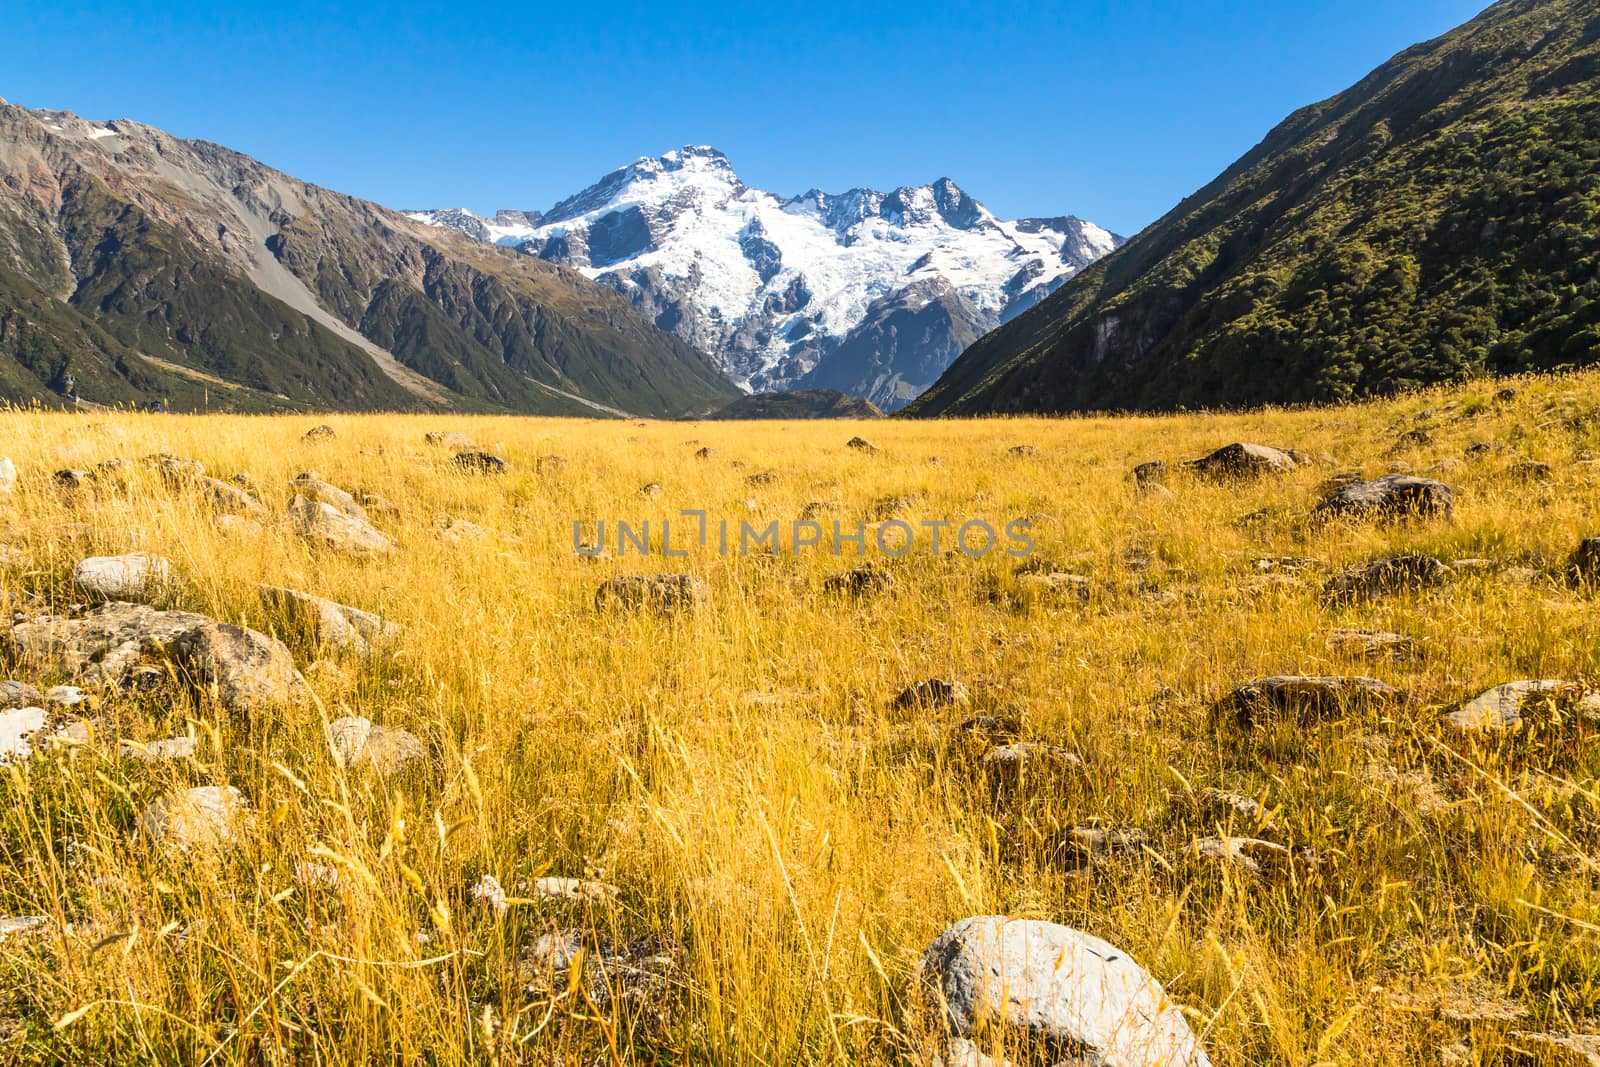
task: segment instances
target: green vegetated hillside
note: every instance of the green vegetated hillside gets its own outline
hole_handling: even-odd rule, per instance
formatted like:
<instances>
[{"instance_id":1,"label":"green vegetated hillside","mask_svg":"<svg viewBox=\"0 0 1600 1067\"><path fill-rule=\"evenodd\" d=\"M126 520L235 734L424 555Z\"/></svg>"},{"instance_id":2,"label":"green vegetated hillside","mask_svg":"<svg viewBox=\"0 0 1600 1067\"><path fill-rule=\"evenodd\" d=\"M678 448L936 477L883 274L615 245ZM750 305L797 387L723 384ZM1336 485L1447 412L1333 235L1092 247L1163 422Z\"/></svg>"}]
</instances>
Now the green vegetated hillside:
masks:
<instances>
[{"instance_id":1,"label":"green vegetated hillside","mask_svg":"<svg viewBox=\"0 0 1600 1067\"><path fill-rule=\"evenodd\" d=\"M33 111L0 102L0 400L63 404L70 375L82 400L109 406L165 401L177 409L263 410L292 409L396 410L422 408L594 415L597 411L670 416L714 411L737 394L705 356L639 318L621 297L573 272L429 229L372 204L308 185L221 146L177 139L131 121L94 125L65 112Z\"/></svg>"},{"instance_id":2,"label":"green vegetated hillside","mask_svg":"<svg viewBox=\"0 0 1600 1067\"><path fill-rule=\"evenodd\" d=\"M1505 0L1449 34L1400 54L1349 91L1293 114L1233 167L1105 260L1088 269L1038 307L977 343L909 410L926 415L1336 401L1479 375L1593 363L1600 355L1600 11L1590 0Z\"/></svg>"}]
</instances>

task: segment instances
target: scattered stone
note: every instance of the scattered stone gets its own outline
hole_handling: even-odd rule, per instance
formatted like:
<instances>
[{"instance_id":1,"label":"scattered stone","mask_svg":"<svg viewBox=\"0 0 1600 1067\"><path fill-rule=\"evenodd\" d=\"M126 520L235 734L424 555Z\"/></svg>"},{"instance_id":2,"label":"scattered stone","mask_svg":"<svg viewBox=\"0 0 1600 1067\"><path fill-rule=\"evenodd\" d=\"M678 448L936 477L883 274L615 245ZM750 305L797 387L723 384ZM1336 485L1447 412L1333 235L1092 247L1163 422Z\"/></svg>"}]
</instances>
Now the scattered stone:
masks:
<instances>
[{"instance_id":1,"label":"scattered stone","mask_svg":"<svg viewBox=\"0 0 1600 1067\"><path fill-rule=\"evenodd\" d=\"M1167 997L1161 986L1123 951L1099 938L1053 923L983 915L962 920L942 933L926 951L913 982L921 1016L935 1028L943 1061L968 1067L982 1062L972 1039L993 1036L993 1027L1001 1027L1045 1063L1061 1061L1122 1067L1210 1067L1210 1060L1189 1027L1180 1008Z\"/></svg>"},{"instance_id":2,"label":"scattered stone","mask_svg":"<svg viewBox=\"0 0 1600 1067\"><path fill-rule=\"evenodd\" d=\"M872 521L880 522L895 518L912 510L918 502L916 497L910 496L891 496L878 499L871 504L869 511Z\"/></svg>"},{"instance_id":3,"label":"scattered stone","mask_svg":"<svg viewBox=\"0 0 1600 1067\"><path fill-rule=\"evenodd\" d=\"M489 531L483 527L464 519L444 517L438 533L445 540L456 543L476 542L486 540L489 536Z\"/></svg>"},{"instance_id":4,"label":"scattered stone","mask_svg":"<svg viewBox=\"0 0 1600 1067\"><path fill-rule=\"evenodd\" d=\"M1042 454L1037 447L1030 444L1023 444L1014 446L1007 450L1011 456L1019 458L1033 458Z\"/></svg>"},{"instance_id":5,"label":"scattered stone","mask_svg":"<svg viewBox=\"0 0 1600 1067\"><path fill-rule=\"evenodd\" d=\"M174 571L169 560L142 552L119 556L86 558L74 568L74 580L77 586L92 597L101 600L137 600L147 598L171 583Z\"/></svg>"},{"instance_id":6,"label":"scattered stone","mask_svg":"<svg viewBox=\"0 0 1600 1067\"><path fill-rule=\"evenodd\" d=\"M322 424L312 428L305 433L304 440L313 441L331 439L337 436L336 431L330 426L326 424Z\"/></svg>"},{"instance_id":7,"label":"scattered stone","mask_svg":"<svg viewBox=\"0 0 1600 1067\"><path fill-rule=\"evenodd\" d=\"M1200 477L1217 480L1257 478L1261 476L1287 473L1296 469L1297 463L1286 451L1256 444L1235 443L1223 447L1204 457L1187 462L1186 466Z\"/></svg>"},{"instance_id":8,"label":"scattered stone","mask_svg":"<svg viewBox=\"0 0 1600 1067\"><path fill-rule=\"evenodd\" d=\"M1061 836L1058 851L1069 868L1082 869L1119 857L1142 854L1150 844L1150 835L1138 827L1084 825L1070 828Z\"/></svg>"},{"instance_id":9,"label":"scattered stone","mask_svg":"<svg viewBox=\"0 0 1600 1067\"><path fill-rule=\"evenodd\" d=\"M877 446L861 436L854 436L846 444L847 448L869 454L878 454L882 450Z\"/></svg>"},{"instance_id":10,"label":"scattered stone","mask_svg":"<svg viewBox=\"0 0 1600 1067\"><path fill-rule=\"evenodd\" d=\"M878 593L893 587L895 583L894 576L884 568L871 564L863 564L839 574L832 575L824 580L824 592L860 597Z\"/></svg>"},{"instance_id":11,"label":"scattered stone","mask_svg":"<svg viewBox=\"0 0 1600 1067\"><path fill-rule=\"evenodd\" d=\"M1499 685L1479 695L1460 708L1446 716L1446 721L1458 730L1466 731L1514 729L1522 724L1526 706L1540 698L1548 698L1546 703L1554 709L1592 720L1600 718L1600 693L1588 692L1583 687L1561 680L1525 680Z\"/></svg>"},{"instance_id":12,"label":"scattered stone","mask_svg":"<svg viewBox=\"0 0 1600 1067\"><path fill-rule=\"evenodd\" d=\"M1323 517L1374 518L1394 519L1411 518L1439 518L1449 520L1453 515L1454 496L1449 487L1438 481L1409 475L1393 474L1369 481L1353 482L1335 491L1317 507L1316 514Z\"/></svg>"},{"instance_id":13,"label":"scattered stone","mask_svg":"<svg viewBox=\"0 0 1600 1067\"><path fill-rule=\"evenodd\" d=\"M1465 450L1464 455L1468 460L1479 459L1487 456L1498 450L1499 446L1490 442L1480 441L1472 444Z\"/></svg>"},{"instance_id":14,"label":"scattered stone","mask_svg":"<svg viewBox=\"0 0 1600 1067\"><path fill-rule=\"evenodd\" d=\"M664 490L660 483L652 482L641 486L638 492L640 496L651 499L659 498L662 494Z\"/></svg>"},{"instance_id":15,"label":"scattered stone","mask_svg":"<svg viewBox=\"0 0 1600 1067\"><path fill-rule=\"evenodd\" d=\"M548 876L536 879L532 885L533 894L546 899L572 901L586 903L605 903L617 899L621 892L618 887L594 880Z\"/></svg>"},{"instance_id":16,"label":"scattered stone","mask_svg":"<svg viewBox=\"0 0 1600 1067\"><path fill-rule=\"evenodd\" d=\"M1081 768L1084 761L1074 753L1057 745L1040 742L1017 742L992 749L983 758L984 766L1005 779L1014 781L1027 769L1039 766L1065 768Z\"/></svg>"},{"instance_id":17,"label":"scattered stone","mask_svg":"<svg viewBox=\"0 0 1600 1067\"><path fill-rule=\"evenodd\" d=\"M1540 1063L1552 1065L1561 1064L1573 1067L1600 1067L1600 1034L1586 1034L1564 1031L1541 1033L1517 1031L1510 1035L1512 1040L1522 1047L1519 1051L1537 1057Z\"/></svg>"},{"instance_id":18,"label":"scattered stone","mask_svg":"<svg viewBox=\"0 0 1600 1067\"><path fill-rule=\"evenodd\" d=\"M931 678L914 683L897 695L892 706L898 710L920 709L927 710L949 706L961 706L970 703L970 696L966 686L962 682L936 678Z\"/></svg>"},{"instance_id":19,"label":"scattered stone","mask_svg":"<svg viewBox=\"0 0 1600 1067\"><path fill-rule=\"evenodd\" d=\"M7 680L0 683L0 708L13 708L33 706L43 703L44 697L36 686L16 680Z\"/></svg>"},{"instance_id":20,"label":"scattered stone","mask_svg":"<svg viewBox=\"0 0 1600 1067\"><path fill-rule=\"evenodd\" d=\"M286 647L263 634L192 613L157 611L146 606L116 602L96 608L80 618L45 616L13 626L8 643L13 654L46 669L110 684L126 684L141 664L154 671L158 684L166 675L146 658L169 659L178 669L179 676L202 692L214 692L227 710L243 712L267 704L299 704L309 701L309 693Z\"/></svg>"},{"instance_id":21,"label":"scattered stone","mask_svg":"<svg viewBox=\"0 0 1600 1067\"><path fill-rule=\"evenodd\" d=\"M1410 449L1426 447L1433 443L1433 436L1426 430L1418 428L1407 431L1400 434L1390 452L1391 456Z\"/></svg>"},{"instance_id":22,"label":"scattered stone","mask_svg":"<svg viewBox=\"0 0 1600 1067\"><path fill-rule=\"evenodd\" d=\"M517 960L516 973L526 992L547 996L557 992L581 988L585 1001L604 1016L623 1015L630 1027L642 1025L654 1033L666 1034L673 1024L674 1008L684 981L677 973L682 949L660 937L646 937L627 944L607 942L592 931L566 930L544 935Z\"/></svg>"},{"instance_id":23,"label":"scattered stone","mask_svg":"<svg viewBox=\"0 0 1600 1067\"><path fill-rule=\"evenodd\" d=\"M1519 391L1511 386L1500 390L1496 393L1494 398L1497 402L1504 403L1514 401L1519 395Z\"/></svg>"},{"instance_id":24,"label":"scattered stone","mask_svg":"<svg viewBox=\"0 0 1600 1067\"><path fill-rule=\"evenodd\" d=\"M1240 724L1247 727L1263 720L1280 717L1291 719L1305 725L1336 718L1348 711L1364 707L1393 705L1404 700L1404 693L1377 679L1358 677L1279 676L1259 679L1241 686L1215 705L1215 712L1235 715Z\"/></svg>"},{"instance_id":25,"label":"scattered stone","mask_svg":"<svg viewBox=\"0 0 1600 1067\"><path fill-rule=\"evenodd\" d=\"M1448 565L1433 557L1417 555L1407 555L1383 559L1349 569L1331 580L1323 592L1330 601L1344 603L1374 599L1382 596L1412 594L1441 586L1451 578L1453 571Z\"/></svg>"},{"instance_id":26,"label":"scattered stone","mask_svg":"<svg viewBox=\"0 0 1600 1067\"><path fill-rule=\"evenodd\" d=\"M297 590L263 585L258 588L262 601L267 608L282 613L291 624L305 631L318 643L362 655L370 654L372 642L392 640L400 634L400 626L386 621L378 615Z\"/></svg>"},{"instance_id":27,"label":"scattered stone","mask_svg":"<svg viewBox=\"0 0 1600 1067\"><path fill-rule=\"evenodd\" d=\"M710 446L703 446L694 453L695 458L702 459L707 459L714 458L718 453L716 449Z\"/></svg>"},{"instance_id":28,"label":"scattered stone","mask_svg":"<svg viewBox=\"0 0 1600 1067\"><path fill-rule=\"evenodd\" d=\"M0 712L0 764L29 758L33 751L31 739L47 727L49 719L45 710L39 707L21 707Z\"/></svg>"},{"instance_id":29,"label":"scattered stone","mask_svg":"<svg viewBox=\"0 0 1600 1067\"><path fill-rule=\"evenodd\" d=\"M144 456L141 461L144 466L156 470L164 476L175 479L199 478L206 475L206 469L202 461L161 453Z\"/></svg>"},{"instance_id":30,"label":"scattered stone","mask_svg":"<svg viewBox=\"0 0 1600 1067\"><path fill-rule=\"evenodd\" d=\"M192 737L184 736L142 743L124 741L119 752L125 758L154 763L185 759L194 757L196 750L196 740Z\"/></svg>"},{"instance_id":31,"label":"scattered stone","mask_svg":"<svg viewBox=\"0 0 1600 1067\"><path fill-rule=\"evenodd\" d=\"M297 495L289 505L287 517L292 528L305 539L358 556L373 556L394 552L395 546L392 540L364 519L345 512L332 504Z\"/></svg>"},{"instance_id":32,"label":"scattered stone","mask_svg":"<svg viewBox=\"0 0 1600 1067\"><path fill-rule=\"evenodd\" d=\"M1549 464L1530 460L1523 460L1506 468L1503 474L1508 479L1524 483L1540 483L1552 481L1554 477L1554 470Z\"/></svg>"},{"instance_id":33,"label":"scattered stone","mask_svg":"<svg viewBox=\"0 0 1600 1067\"><path fill-rule=\"evenodd\" d=\"M627 576L612 578L599 587L595 595L595 605L597 609L639 610L644 609L666 612L688 611L702 606L709 600L710 588L704 579L690 575L663 574L648 576Z\"/></svg>"},{"instance_id":34,"label":"scattered stone","mask_svg":"<svg viewBox=\"0 0 1600 1067\"><path fill-rule=\"evenodd\" d=\"M1584 539L1574 552L1567 565L1567 578L1575 585L1591 587L1600 586L1600 537Z\"/></svg>"},{"instance_id":35,"label":"scattered stone","mask_svg":"<svg viewBox=\"0 0 1600 1067\"><path fill-rule=\"evenodd\" d=\"M87 698L85 691L78 687L69 685L58 685L50 688L44 695L44 700L48 705L56 707L75 707L83 704Z\"/></svg>"},{"instance_id":36,"label":"scattered stone","mask_svg":"<svg viewBox=\"0 0 1600 1067\"><path fill-rule=\"evenodd\" d=\"M239 791L231 786L203 786L183 790L158 798L139 817L139 828L154 841L184 851L194 848L215 849L231 846L237 842L238 824L248 817L248 806Z\"/></svg>"},{"instance_id":37,"label":"scattered stone","mask_svg":"<svg viewBox=\"0 0 1600 1067\"><path fill-rule=\"evenodd\" d=\"M18 478L18 471L13 461L8 457L0 457L0 495L9 496L14 492Z\"/></svg>"},{"instance_id":38,"label":"scattered stone","mask_svg":"<svg viewBox=\"0 0 1600 1067\"><path fill-rule=\"evenodd\" d=\"M213 521L216 528L225 535L238 537L243 536L258 536L265 532L265 528L259 521L241 515L225 514L216 517Z\"/></svg>"},{"instance_id":39,"label":"scattered stone","mask_svg":"<svg viewBox=\"0 0 1600 1067\"><path fill-rule=\"evenodd\" d=\"M497 918L502 917L509 911L509 904L506 892L498 881L491 874L486 874L470 887L470 896L481 905L489 908Z\"/></svg>"},{"instance_id":40,"label":"scattered stone","mask_svg":"<svg viewBox=\"0 0 1600 1067\"><path fill-rule=\"evenodd\" d=\"M1165 486L1168 473L1168 466L1165 461L1157 460L1140 464L1133 469L1131 476L1137 487L1142 490L1148 490L1156 486Z\"/></svg>"},{"instance_id":41,"label":"scattered stone","mask_svg":"<svg viewBox=\"0 0 1600 1067\"><path fill-rule=\"evenodd\" d=\"M400 772L413 762L426 759L428 754L425 744L413 734L401 728L375 725L365 717L345 716L328 724L328 735L339 765L349 769L369 768L383 777Z\"/></svg>"},{"instance_id":42,"label":"scattered stone","mask_svg":"<svg viewBox=\"0 0 1600 1067\"><path fill-rule=\"evenodd\" d=\"M292 481L292 487L299 496L307 497L318 502L330 505L346 515L365 521L369 521L369 515L353 494L323 480L316 471L302 473Z\"/></svg>"},{"instance_id":43,"label":"scattered stone","mask_svg":"<svg viewBox=\"0 0 1600 1067\"><path fill-rule=\"evenodd\" d=\"M1249 837L1209 837L1194 841L1191 847L1193 854L1200 859L1231 865L1255 875L1286 872L1298 861L1310 866L1316 866L1315 858L1307 850L1296 850L1274 842Z\"/></svg>"},{"instance_id":44,"label":"scattered stone","mask_svg":"<svg viewBox=\"0 0 1600 1067\"><path fill-rule=\"evenodd\" d=\"M1399 661L1411 658L1415 651L1414 642L1397 633L1345 628L1336 628L1329 633L1325 643L1327 649L1332 653L1350 658L1383 659Z\"/></svg>"},{"instance_id":45,"label":"scattered stone","mask_svg":"<svg viewBox=\"0 0 1600 1067\"><path fill-rule=\"evenodd\" d=\"M365 490L359 490L354 493L355 499L366 511L369 517L376 516L395 518L401 514L401 509L398 504L379 494Z\"/></svg>"},{"instance_id":46,"label":"scattered stone","mask_svg":"<svg viewBox=\"0 0 1600 1067\"><path fill-rule=\"evenodd\" d=\"M70 491L75 491L88 485L91 477L89 471L73 468L57 470L53 476L53 481L58 487Z\"/></svg>"},{"instance_id":47,"label":"scattered stone","mask_svg":"<svg viewBox=\"0 0 1600 1067\"><path fill-rule=\"evenodd\" d=\"M568 465L568 461L565 457L554 454L548 454L537 457L534 464L535 473L540 475L561 473Z\"/></svg>"},{"instance_id":48,"label":"scattered stone","mask_svg":"<svg viewBox=\"0 0 1600 1067\"><path fill-rule=\"evenodd\" d=\"M1199 799L1201 807L1226 816L1238 816L1258 825L1265 825L1270 821L1268 813L1259 802L1252 798L1240 794L1212 789L1208 789L1201 793Z\"/></svg>"},{"instance_id":49,"label":"scattered stone","mask_svg":"<svg viewBox=\"0 0 1600 1067\"><path fill-rule=\"evenodd\" d=\"M801 510L800 517L802 521L813 521L820 515L837 513L843 510L843 505L835 501L813 501L807 503Z\"/></svg>"},{"instance_id":50,"label":"scattered stone","mask_svg":"<svg viewBox=\"0 0 1600 1067\"><path fill-rule=\"evenodd\" d=\"M507 462L502 458L487 452L475 450L457 452L450 462L456 469L464 473L485 475L494 474L504 474L507 470Z\"/></svg>"},{"instance_id":51,"label":"scattered stone","mask_svg":"<svg viewBox=\"0 0 1600 1067\"><path fill-rule=\"evenodd\" d=\"M1040 574L1032 573L1021 575L1018 579L1019 589L1042 600L1056 600L1087 604L1094 598L1094 582L1086 576L1057 572Z\"/></svg>"},{"instance_id":52,"label":"scattered stone","mask_svg":"<svg viewBox=\"0 0 1600 1067\"><path fill-rule=\"evenodd\" d=\"M1014 743L1021 736L1021 722L1013 717L1005 716L982 715L970 718L957 725L954 729L958 736L973 739L985 745Z\"/></svg>"}]
</instances>

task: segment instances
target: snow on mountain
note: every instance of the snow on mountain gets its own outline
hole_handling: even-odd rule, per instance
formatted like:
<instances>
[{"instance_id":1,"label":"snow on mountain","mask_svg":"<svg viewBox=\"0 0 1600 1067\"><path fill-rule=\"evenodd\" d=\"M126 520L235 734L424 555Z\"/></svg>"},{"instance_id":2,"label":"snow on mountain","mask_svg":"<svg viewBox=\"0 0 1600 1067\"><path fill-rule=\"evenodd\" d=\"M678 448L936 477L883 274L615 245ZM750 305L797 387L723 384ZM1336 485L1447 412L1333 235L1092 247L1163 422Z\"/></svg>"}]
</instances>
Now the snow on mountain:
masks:
<instances>
[{"instance_id":1,"label":"snow on mountain","mask_svg":"<svg viewBox=\"0 0 1600 1067\"><path fill-rule=\"evenodd\" d=\"M926 388L970 341L1038 302L1081 269L1117 247L1122 239L1075 217L1002 221L948 179L886 193L859 188L834 196L816 190L788 199L743 184L725 155L706 146L691 146L621 168L545 213L501 212L492 220L461 210L410 213L412 217L573 267L623 293L660 325L714 356L735 383L756 392L828 383L895 409Z\"/></svg>"}]
</instances>

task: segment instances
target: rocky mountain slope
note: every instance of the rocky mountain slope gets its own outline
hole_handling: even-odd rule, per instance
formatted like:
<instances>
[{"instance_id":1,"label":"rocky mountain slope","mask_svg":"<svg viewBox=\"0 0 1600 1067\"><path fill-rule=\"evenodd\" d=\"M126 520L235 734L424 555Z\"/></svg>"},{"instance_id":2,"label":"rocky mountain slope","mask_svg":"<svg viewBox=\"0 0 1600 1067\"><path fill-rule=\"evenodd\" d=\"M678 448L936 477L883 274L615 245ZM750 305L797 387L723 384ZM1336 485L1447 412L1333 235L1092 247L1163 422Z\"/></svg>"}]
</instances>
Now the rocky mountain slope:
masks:
<instances>
[{"instance_id":1,"label":"rocky mountain slope","mask_svg":"<svg viewBox=\"0 0 1600 1067\"><path fill-rule=\"evenodd\" d=\"M66 112L35 111L0 102L0 398L15 402L139 405L163 400L173 407L234 410L447 408L581 414L602 411L669 416L714 410L738 394L711 363L688 345L642 320L624 300L578 273L419 224L371 203L312 186L213 143L181 140L135 122L90 123Z\"/></svg>"},{"instance_id":2,"label":"rocky mountain slope","mask_svg":"<svg viewBox=\"0 0 1600 1067\"><path fill-rule=\"evenodd\" d=\"M1400 54L1347 92L1293 114L1233 167L1111 256L1079 275L1043 304L975 344L912 409L924 415L1337 401L1483 374L1593 363L1600 352L1600 13L1588 0L1502 0L1465 26Z\"/></svg>"},{"instance_id":3,"label":"rocky mountain slope","mask_svg":"<svg viewBox=\"0 0 1600 1067\"><path fill-rule=\"evenodd\" d=\"M1121 239L1077 217L1002 221L949 180L884 193L860 188L837 196L814 190L790 199L746 186L723 154L708 147L688 147L657 158L642 158L544 212L500 212L492 221L460 209L410 213L414 219L570 266L619 291L658 325L713 356L731 379L754 391L817 387L841 389L892 409L918 395L970 342L1040 301L1077 272L1114 248Z\"/></svg>"},{"instance_id":4,"label":"rocky mountain slope","mask_svg":"<svg viewBox=\"0 0 1600 1067\"><path fill-rule=\"evenodd\" d=\"M883 417L883 412L869 401L837 390L821 389L752 394L742 397L709 416L713 420L870 419Z\"/></svg>"}]
</instances>

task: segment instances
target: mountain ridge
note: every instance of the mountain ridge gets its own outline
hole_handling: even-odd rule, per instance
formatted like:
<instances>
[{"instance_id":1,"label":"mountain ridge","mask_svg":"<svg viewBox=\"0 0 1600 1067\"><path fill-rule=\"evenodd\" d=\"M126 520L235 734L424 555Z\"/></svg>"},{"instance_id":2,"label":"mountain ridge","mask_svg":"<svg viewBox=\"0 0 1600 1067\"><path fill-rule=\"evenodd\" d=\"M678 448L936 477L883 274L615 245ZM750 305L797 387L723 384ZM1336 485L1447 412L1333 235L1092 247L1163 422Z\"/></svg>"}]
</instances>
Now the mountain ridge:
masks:
<instances>
[{"instance_id":1,"label":"mountain ridge","mask_svg":"<svg viewBox=\"0 0 1600 1067\"><path fill-rule=\"evenodd\" d=\"M998 218L949 178L883 192L862 187L831 195L816 188L789 198L747 186L724 153L707 145L689 145L655 157L643 156L538 214L500 212L496 221L463 209L407 212L413 219L576 268L626 296L647 318L714 357L727 375L748 391L837 387L890 409L902 405L928 384L975 337L1038 302L1078 270L1114 247L1121 238L1072 215L1009 221ZM918 318L915 340L902 342L897 327L908 315Z\"/></svg>"},{"instance_id":2,"label":"mountain ridge","mask_svg":"<svg viewBox=\"0 0 1600 1067\"><path fill-rule=\"evenodd\" d=\"M1594 303L1596 222L1600 215L1595 165L1600 143L1600 17L1578 0L1503 0L1457 29L1400 53L1341 94L1295 111L1231 167L1110 256L1084 271L1039 306L974 343L908 411L917 416L1334 402L1485 374L1548 368L1600 359L1600 307Z\"/></svg>"}]
</instances>

